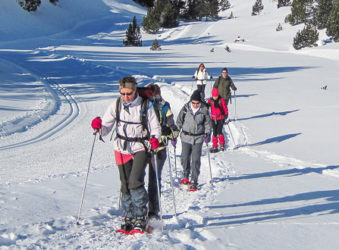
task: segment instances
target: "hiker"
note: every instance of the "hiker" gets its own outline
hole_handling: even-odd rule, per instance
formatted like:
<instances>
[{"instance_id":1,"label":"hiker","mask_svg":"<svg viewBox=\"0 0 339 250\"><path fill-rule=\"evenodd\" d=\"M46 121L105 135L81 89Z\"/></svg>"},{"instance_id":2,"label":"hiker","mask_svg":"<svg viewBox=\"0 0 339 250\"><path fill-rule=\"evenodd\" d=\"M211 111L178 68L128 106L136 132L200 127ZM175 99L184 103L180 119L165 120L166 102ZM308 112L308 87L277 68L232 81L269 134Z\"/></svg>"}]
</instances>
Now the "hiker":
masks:
<instances>
[{"instance_id":1,"label":"hiker","mask_svg":"<svg viewBox=\"0 0 339 250\"><path fill-rule=\"evenodd\" d=\"M205 80L210 79L212 79L212 76L209 76L208 72L207 72L205 67L203 63L201 63L198 68L195 72L193 77L196 81L197 85L197 89L201 92L201 97L203 101L205 98L205 89L207 81Z\"/></svg>"},{"instance_id":2,"label":"hiker","mask_svg":"<svg viewBox=\"0 0 339 250\"><path fill-rule=\"evenodd\" d=\"M100 117L95 118L92 122L93 129L100 131L103 136L108 134L116 123L115 130L116 136L114 140L115 159L118 166L121 184L121 202L125 217L120 229L127 232L134 230L145 231L147 222L147 209L148 195L144 186L145 169L147 164L147 156L149 149L156 150L159 146L159 141L161 134L161 128L154 110L147 99L141 98L137 91L137 83L134 77L125 77L120 80L120 96L109 106L101 121Z\"/></svg>"},{"instance_id":3,"label":"hiker","mask_svg":"<svg viewBox=\"0 0 339 250\"><path fill-rule=\"evenodd\" d=\"M212 139L212 147L210 150L211 154L219 151L218 146L218 141L219 139L220 150L223 151L225 150L225 139L222 129L223 131L223 125L228 116L228 110L225 99L219 95L219 92L217 88L213 88L212 91L212 97L208 100L208 104L210 107L210 112L212 123L212 132L213 130Z\"/></svg>"},{"instance_id":4,"label":"hiker","mask_svg":"<svg viewBox=\"0 0 339 250\"><path fill-rule=\"evenodd\" d=\"M203 142L208 143L210 142L210 138L211 122L208 112L208 107L201 102L200 90L195 90L191 96L189 102L185 104L179 113L178 117L176 122L178 127L181 132L180 136L182 144L182 162L184 174L183 178L180 183L181 184L189 185L189 190L193 191L197 190L198 186L198 179L200 172L201 159L202 148ZM192 173L190 177L191 168L192 166Z\"/></svg>"},{"instance_id":5,"label":"hiker","mask_svg":"<svg viewBox=\"0 0 339 250\"><path fill-rule=\"evenodd\" d=\"M231 78L228 74L228 69L223 67L221 76L218 77L215 82L213 86L213 88L217 88L219 92L220 96L224 98L226 102L226 105L228 105L229 101L231 98L231 93L230 88L235 91L237 90L237 89L233 82Z\"/></svg>"},{"instance_id":6,"label":"hiker","mask_svg":"<svg viewBox=\"0 0 339 250\"><path fill-rule=\"evenodd\" d=\"M170 104L164 100L161 96L161 91L159 86L155 84L151 84L147 86L147 87L152 89L153 95L152 97L153 101L153 106L156 112L159 122L161 126L161 133L160 146L155 150L157 162L156 162L158 174L159 188L160 190L161 186L161 175L163 167L167 157L166 148L168 144L169 140L171 140L171 144L175 147L176 146L177 138L179 134L179 130L175 124L174 117L170 107ZM149 202L149 209L148 216L150 219L154 218L159 220L159 211L160 211L157 188L156 174L155 169L151 161L149 165L149 180L148 184ZM160 192L161 195L161 189Z\"/></svg>"}]
</instances>

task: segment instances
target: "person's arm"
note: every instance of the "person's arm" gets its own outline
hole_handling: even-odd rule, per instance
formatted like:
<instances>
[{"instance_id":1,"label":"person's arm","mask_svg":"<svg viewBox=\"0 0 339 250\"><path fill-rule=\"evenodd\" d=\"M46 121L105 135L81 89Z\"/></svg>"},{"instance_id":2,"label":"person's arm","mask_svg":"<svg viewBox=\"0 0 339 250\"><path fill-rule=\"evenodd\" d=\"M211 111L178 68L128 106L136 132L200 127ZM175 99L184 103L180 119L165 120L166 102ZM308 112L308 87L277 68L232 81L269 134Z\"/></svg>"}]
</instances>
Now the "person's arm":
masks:
<instances>
[{"instance_id":1,"label":"person's arm","mask_svg":"<svg viewBox=\"0 0 339 250\"><path fill-rule=\"evenodd\" d=\"M102 121L102 135L104 136L108 134L110 134L109 133L113 127L115 123L116 117L116 112L115 107L116 109L116 104L117 100L115 100L107 109L103 116Z\"/></svg>"}]
</instances>

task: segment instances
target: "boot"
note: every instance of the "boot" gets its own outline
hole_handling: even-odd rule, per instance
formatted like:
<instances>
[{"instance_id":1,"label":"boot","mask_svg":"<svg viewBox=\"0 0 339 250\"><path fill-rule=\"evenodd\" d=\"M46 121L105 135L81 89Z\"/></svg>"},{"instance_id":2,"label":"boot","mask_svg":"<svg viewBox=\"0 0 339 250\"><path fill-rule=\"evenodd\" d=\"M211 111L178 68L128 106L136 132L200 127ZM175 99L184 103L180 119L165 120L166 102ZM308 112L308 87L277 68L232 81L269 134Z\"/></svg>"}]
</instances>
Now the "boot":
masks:
<instances>
[{"instance_id":1,"label":"boot","mask_svg":"<svg viewBox=\"0 0 339 250\"><path fill-rule=\"evenodd\" d=\"M146 228L147 222L146 216L139 216L135 217L135 218L133 230L137 230L141 232L145 232Z\"/></svg>"},{"instance_id":2,"label":"boot","mask_svg":"<svg viewBox=\"0 0 339 250\"><path fill-rule=\"evenodd\" d=\"M220 146L220 150L223 151L225 150L225 138L223 134L220 134L218 137Z\"/></svg>"},{"instance_id":3,"label":"boot","mask_svg":"<svg viewBox=\"0 0 339 250\"><path fill-rule=\"evenodd\" d=\"M121 226L121 230L124 231L128 232L132 230L134 226L133 219L129 217L125 217L123 224Z\"/></svg>"},{"instance_id":4,"label":"boot","mask_svg":"<svg viewBox=\"0 0 339 250\"><path fill-rule=\"evenodd\" d=\"M217 147L213 147L211 148L210 149L210 153L214 153L218 152L218 148Z\"/></svg>"}]
</instances>

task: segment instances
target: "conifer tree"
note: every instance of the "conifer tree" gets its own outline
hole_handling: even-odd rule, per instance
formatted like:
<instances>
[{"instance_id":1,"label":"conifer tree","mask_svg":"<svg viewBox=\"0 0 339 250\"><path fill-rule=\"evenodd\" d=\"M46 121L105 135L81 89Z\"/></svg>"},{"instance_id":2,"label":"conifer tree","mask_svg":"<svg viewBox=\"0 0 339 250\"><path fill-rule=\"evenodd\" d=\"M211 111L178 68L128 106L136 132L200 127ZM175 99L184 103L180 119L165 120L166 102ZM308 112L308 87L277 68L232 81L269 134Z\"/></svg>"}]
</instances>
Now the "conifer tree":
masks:
<instances>
[{"instance_id":1,"label":"conifer tree","mask_svg":"<svg viewBox=\"0 0 339 250\"><path fill-rule=\"evenodd\" d=\"M154 51L155 50L161 50L161 47L157 39L155 39L152 44L152 45L150 49Z\"/></svg>"},{"instance_id":2,"label":"conifer tree","mask_svg":"<svg viewBox=\"0 0 339 250\"><path fill-rule=\"evenodd\" d=\"M333 37L334 41L339 42L339 0L334 0L332 1L333 5L332 10L331 10L327 20L326 27L327 29L326 34Z\"/></svg>"},{"instance_id":3,"label":"conifer tree","mask_svg":"<svg viewBox=\"0 0 339 250\"><path fill-rule=\"evenodd\" d=\"M310 24L306 24L306 25L302 31L297 32L295 39L294 37L293 47L298 50L299 49L306 47L310 47L314 45L318 39L319 38L319 34L315 26L313 26Z\"/></svg>"},{"instance_id":4,"label":"conifer tree","mask_svg":"<svg viewBox=\"0 0 339 250\"><path fill-rule=\"evenodd\" d=\"M220 0L219 2L220 10L223 11L224 11L230 8L231 6L230 2L228 1L230 0Z\"/></svg>"},{"instance_id":5,"label":"conifer tree","mask_svg":"<svg viewBox=\"0 0 339 250\"><path fill-rule=\"evenodd\" d=\"M314 10L314 14L315 22L316 23L318 28L321 29L325 28L326 26L327 21L331 11L333 4L332 0L317 0L317 4Z\"/></svg>"},{"instance_id":6,"label":"conifer tree","mask_svg":"<svg viewBox=\"0 0 339 250\"><path fill-rule=\"evenodd\" d=\"M25 10L29 12L34 11L36 11L39 6L40 6L41 2L41 0L19 0L18 2L21 7Z\"/></svg>"},{"instance_id":7,"label":"conifer tree","mask_svg":"<svg viewBox=\"0 0 339 250\"><path fill-rule=\"evenodd\" d=\"M256 15L260 14L260 13L263 9L264 7L262 3L262 0L256 0L256 1L252 8L252 15Z\"/></svg>"},{"instance_id":8,"label":"conifer tree","mask_svg":"<svg viewBox=\"0 0 339 250\"><path fill-rule=\"evenodd\" d=\"M291 14L289 14L287 18L288 22L292 25L296 25L301 23L305 23L309 20L307 20L312 12L312 6L313 0L294 0L292 3Z\"/></svg>"},{"instance_id":9,"label":"conifer tree","mask_svg":"<svg viewBox=\"0 0 339 250\"><path fill-rule=\"evenodd\" d=\"M133 24L129 24L129 28L126 31L126 40L123 41L124 45L127 46L142 46L142 44L140 28L137 24L136 17L134 16L132 23Z\"/></svg>"},{"instance_id":10,"label":"conifer tree","mask_svg":"<svg viewBox=\"0 0 339 250\"><path fill-rule=\"evenodd\" d=\"M278 8L286 6L289 6L291 4L290 0L278 0L277 8L278 6Z\"/></svg>"},{"instance_id":11,"label":"conifer tree","mask_svg":"<svg viewBox=\"0 0 339 250\"><path fill-rule=\"evenodd\" d=\"M208 9L206 17L213 18L211 19L215 19L219 18L218 15L218 11L219 5L218 0L208 0L207 2L206 0L207 7L207 11Z\"/></svg>"}]
</instances>

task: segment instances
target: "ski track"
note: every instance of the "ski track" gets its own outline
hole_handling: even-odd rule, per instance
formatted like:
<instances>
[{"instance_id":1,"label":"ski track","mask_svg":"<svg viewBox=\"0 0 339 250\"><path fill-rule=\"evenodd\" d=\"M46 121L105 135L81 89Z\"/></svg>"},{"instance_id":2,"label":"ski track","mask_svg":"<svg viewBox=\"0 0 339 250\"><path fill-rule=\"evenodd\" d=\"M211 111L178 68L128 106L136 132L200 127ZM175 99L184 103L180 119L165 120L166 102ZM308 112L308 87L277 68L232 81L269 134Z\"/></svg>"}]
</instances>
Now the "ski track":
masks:
<instances>
[{"instance_id":1,"label":"ski track","mask_svg":"<svg viewBox=\"0 0 339 250\"><path fill-rule=\"evenodd\" d=\"M5 150L28 145L39 142L43 141L50 138L60 131L66 127L73 121L77 118L80 112L80 108L75 98L69 93L67 89L62 87L61 85L47 77L42 77L40 72L33 73L32 71L24 68L17 64L15 64L25 72L30 72L30 74L36 78L41 80L46 88L51 94L55 105L50 109L48 114L44 115L40 122L57 113L63 103L66 103L66 106L68 106L68 110L66 114L64 112L64 118L60 121L55 124L51 127L47 127L36 136L27 140L21 141L22 142L13 143L0 147L0 150ZM30 124L27 124L26 127L30 128L39 123L39 121L35 121ZM9 134L2 132L2 136L9 136ZM11 134L15 133L14 130Z\"/></svg>"}]
</instances>

